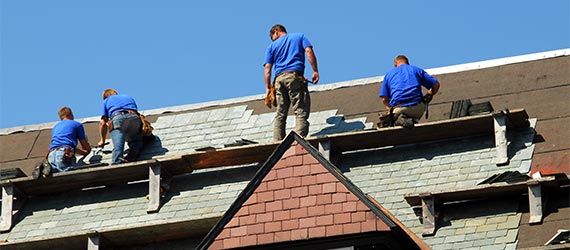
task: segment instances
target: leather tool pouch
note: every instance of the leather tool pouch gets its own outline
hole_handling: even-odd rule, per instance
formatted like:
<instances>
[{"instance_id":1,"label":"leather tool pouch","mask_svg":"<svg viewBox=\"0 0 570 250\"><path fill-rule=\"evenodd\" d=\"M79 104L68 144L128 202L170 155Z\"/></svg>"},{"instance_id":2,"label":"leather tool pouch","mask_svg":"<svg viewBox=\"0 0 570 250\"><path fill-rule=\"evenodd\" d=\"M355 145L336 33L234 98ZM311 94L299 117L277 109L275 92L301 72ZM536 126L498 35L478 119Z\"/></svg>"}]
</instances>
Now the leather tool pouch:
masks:
<instances>
[{"instance_id":1,"label":"leather tool pouch","mask_svg":"<svg viewBox=\"0 0 570 250\"><path fill-rule=\"evenodd\" d=\"M379 120L380 120L377 125L380 128L389 127L393 127L395 124L395 118L393 112L393 108L391 108L388 112L382 113L379 114Z\"/></svg>"},{"instance_id":2,"label":"leather tool pouch","mask_svg":"<svg viewBox=\"0 0 570 250\"><path fill-rule=\"evenodd\" d=\"M380 114L379 117L380 122L378 123L378 127L393 127L394 125L394 121L393 114L389 114L383 113L384 114Z\"/></svg>"},{"instance_id":3,"label":"leather tool pouch","mask_svg":"<svg viewBox=\"0 0 570 250\"><path fill-rule=\"evenodd\" d=\"M72 149L70 148L64 148L64 155L62 157L62 163L66 165L67 165L71 164L74 153Z\"/></svg>"}]
</instances>

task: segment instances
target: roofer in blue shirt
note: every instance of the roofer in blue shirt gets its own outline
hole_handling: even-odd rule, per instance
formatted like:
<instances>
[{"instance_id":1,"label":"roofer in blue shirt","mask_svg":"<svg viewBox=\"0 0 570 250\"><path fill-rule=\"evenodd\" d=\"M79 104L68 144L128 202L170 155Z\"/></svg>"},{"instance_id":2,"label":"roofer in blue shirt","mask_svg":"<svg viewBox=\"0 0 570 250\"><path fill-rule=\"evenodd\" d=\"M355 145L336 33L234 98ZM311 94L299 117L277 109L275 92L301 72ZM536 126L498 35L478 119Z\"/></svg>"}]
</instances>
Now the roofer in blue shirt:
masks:
<instances>
[{"instance_id":1,"label":"roofer in blue shirt","mask_svg":"<svg viewBox=\"0 0 570 250\"><path fill-rule=\"evenodd\" d=\"M394 60L394 69L390 70L385 76L379 94L382 102L386 107L386 109L394 115L395 125L403 126L407 128L412 128L419 120L426 109L427 104L438 91L440 87L439 81L427 73L421 68L409 64L408 58L403 55L397 55ZM429 90L425 96L422 95L422 86Z\"/></svg>"},{"instance_id":2,"label":"roofer in blue shirt","mask_svg":"<svg viewBox=\"0 0 570 250\"><path fill-rule=\"evenodd\" d=\"M300 33L294 33L288 34L285 27L279 24L275 24L270 30L270 37L272 42L267 49L264 62L264 80L268 94L271 84L272 67L275 69L275 77L274 81L275 87L277 109L274 121L274 128L273 139L276 141L282 140L285 136L285 130L288 111L291 104L296 116L296 124L295 131L303 137L307 136L309 127L310 99L309 92L307 86L307 80L304 76L305 64L305 53L313 69L312 80L312 84L317 84L319 80L317 61L312 45L304 34Z\"/></svg>"},{"instance_id":3,"label":"roofer in blue shirt","mask_svg":"<svg viewBox=\"0 0 570 250\"><path fill-rule=\"evenodd\" d=\"M100 123L100 140L97 147L103 147L105 144L105 139L108 131L110 133L114 148L112 152L112 164L118 164L136 160L142 148L143 144L141 131L142 123L138 113L137 105L134 99L128 95L118 94L116 90L112 89L106 89L103 93L103 105ZM125 149L125 141L129 147L129 151L127 156L123 157Z\"/></svg>"},{"instance_id":4,"label":"roofer in blue shirt","mask_svg":"<svg viewBox=\"0 0 570 250\"><path fill-rule=\"evenodd\" d=\"M40 165L35 168L33 174L34 179L36 179L41 175L48 176L52 173L59 172L63 172L71 170L75 167L76 162L75 153L86 155L90 153L91 149L87 139L83 125L75 120L72 111L69 107L61 107L58 112L61 121L56 124L53 128L51 142L49 149L49 153L47 157L48 164L44 165ZM81 147L77 148L78 140Z\"/></svg>"}]
</instances>

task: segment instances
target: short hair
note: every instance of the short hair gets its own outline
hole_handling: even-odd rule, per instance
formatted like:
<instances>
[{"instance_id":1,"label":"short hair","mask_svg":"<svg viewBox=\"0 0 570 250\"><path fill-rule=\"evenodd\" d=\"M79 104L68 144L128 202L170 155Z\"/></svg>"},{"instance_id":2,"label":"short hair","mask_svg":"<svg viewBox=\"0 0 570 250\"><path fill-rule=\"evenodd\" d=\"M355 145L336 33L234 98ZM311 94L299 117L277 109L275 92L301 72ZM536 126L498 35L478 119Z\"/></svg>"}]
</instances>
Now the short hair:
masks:
<instances>
[{"instance_id":1,"label":"short hair","mask_svg":"<svg viewBox=\"0 0 570 250\"><path fill-rule=\"evenodd\" d=\"M103 94L102 96L104 101L107 97L108 97L112 95L114 95L118 94L116 90L111 88L104 90Z\"/></svg>"},{"instance_id":2,"label":"short hair","mask_svg":"<svg viewBox=\"0 0 570 250\"><path fill-rule=\"evenodd\" d=\"M397 62L402 62L406 64L409 64L409 62L408 58L404 55L399 55L395 57L394 61Z\"/></svg>"},{"instance_id":3,"label":"short hair","mask_svg":"<svg viewBox=\"0 0 570 250\"><path fill-rule=\"evenodd\" d=\"M274 32L283 32L287 33L286 29L283 25L279 24L275 24L270 30L269 34L270 38Z\"/></svg>"},{"instance_id":4,"label":"short hair","mask_svg":"<svg viewBox=\"0 0 570 250\"><path fill-rule=\"evenodd\" d=\"M65 106L61 108L60 108L58 112L59 117L60 119L64 119L65 118L73 115L73 114L70 108Z\"/></svg>"}]
</instances>

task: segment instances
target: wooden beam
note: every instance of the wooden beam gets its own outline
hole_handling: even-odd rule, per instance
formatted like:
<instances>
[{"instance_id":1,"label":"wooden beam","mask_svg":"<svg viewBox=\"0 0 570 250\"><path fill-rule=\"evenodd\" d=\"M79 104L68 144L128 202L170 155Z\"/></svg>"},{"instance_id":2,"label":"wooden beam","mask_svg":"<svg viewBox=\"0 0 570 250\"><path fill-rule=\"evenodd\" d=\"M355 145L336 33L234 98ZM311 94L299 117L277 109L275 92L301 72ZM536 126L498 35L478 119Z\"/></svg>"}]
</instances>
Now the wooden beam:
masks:
<instances>
[{"instance_id":1,"label":"wooden beam","mask_svg":"<svg viewBox=\"0 0 570 250\"><path fill-rule=\"evenodd\" d=\"M138 226L127 225L108 228L102 228L96 231L99 236L99 245L100 249L110 248L114 246L131 245L135 242L140 245L160 241L165 241L184 238L199 238L204 237L220 218L219 216L189 220L178 220L174 219L168 220L153 221L143 224L138 224ZM30 249L60 249L64 244L67 249L86 249L86 233L80 231L67 234L50 237L36 237L19 240L0 243L0 249L5 250ZM89 233L96 233L94 231Z\"/></svg>"},{"instance_id":2,"label":"wooden beam","mask_svg":"<svg viewBox=\"0 0 570 250\"><path fill-rule=\"evenodd\" d=\"M542 194L542 186L547 187L555 187L560 185L554 176L549 176L537 179L533 179L523 182L510 184L506 183L497 183L480 185L461 189L425 193L409 194L404 195L405 200L412 206L421 206L422 210L422 216L424 228L423 236L429 236L434 235L437 226L435 213L437 214L438 204L442 204L446 202L465 201L471 200L486 199L508 195L519 195L528 190L530 214L529 223L540 223L542 220L543 209Z\"/></svg>"},{"instance_id":3,"label":"wooden beam","mask_svg":"<svg viewBox=\"0 0 570 250\"><path fill-rule=\"evenodd\" d=\"M13 199L14 199L13 195L14 189L12 184L1 185L2 193L2 212L0 220L0 232L5 232L10 231L11 227L12 227L13 215Z\"/></svg>"},{"instance_id":4,"label":"wooden beam","mask_svg":"<svg viewBox=\"0 0 570 250\"><path fill-rule=\"evenodd\" d=\"M538 179L530 180L526 182L511 183L511 184L505 182L479 185L455 189L429 192L440 202L447 202L482 199L511 195L518 195L527 191L528 183L536 182L540 183L543 187L552 187L554 188L559 186L558 182L554 176L548 176ZM409 193L404 195L404 197L408 204L412 206L417 206L421 205L421 193Z\"/></svg>"},{"instance_id":5,"label":"wooden beam","mask_svg":"<svg viewBox=\"0 0 570 250\"><path fill-rule=\"evenodd\" d=\"M498 112L493 114L494 126L495 141L496 149L496 153L495 163L498 165L502 165L507 164L509 160L507 154L508 142L506 136L507 127L506 124L506 118L503 112Z\"/></svg>"}]
</instances>

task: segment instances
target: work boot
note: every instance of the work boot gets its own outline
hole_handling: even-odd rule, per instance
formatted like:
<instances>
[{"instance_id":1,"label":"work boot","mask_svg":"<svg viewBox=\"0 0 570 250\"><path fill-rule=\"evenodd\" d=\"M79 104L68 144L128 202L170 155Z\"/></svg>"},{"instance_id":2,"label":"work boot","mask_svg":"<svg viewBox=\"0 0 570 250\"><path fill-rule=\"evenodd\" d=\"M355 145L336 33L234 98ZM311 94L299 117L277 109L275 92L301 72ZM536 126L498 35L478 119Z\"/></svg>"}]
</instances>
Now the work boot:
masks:
<instances>
[{"instance_id":1,"label":"work boot","mask_svg":"<svg viewBox=\"0 0 570 250\"><path fill-rule=\"evenodd\" d=\"M51 175L52 171L51 164L47 163L42 163L43 167L42 173L43 177L47 177Z\"/></svg>"},{"instance_id":2,"label":"work boot","mask_svg":"<svg viewBox=\"0 0 570 250\"><path fill-rule=\"evenodd\" d=\"M410 118L403 114L401 114L398 118L395 123L397 125L402 126L405 128L410 129L414 127L414 123L413 118Z\"/></svg>"},{"instance_id":3,"label":"work boot","mask_svg":"<svg viewBox=\"0 0 570 250\"><path fill-rule=\"evenodd\" d=\"M40 162L37 166L36 165L32 173L32 175L33 179L36 180L40 177L43 171L43 166L44 164Z\"/></svg>"}]
</instances>

